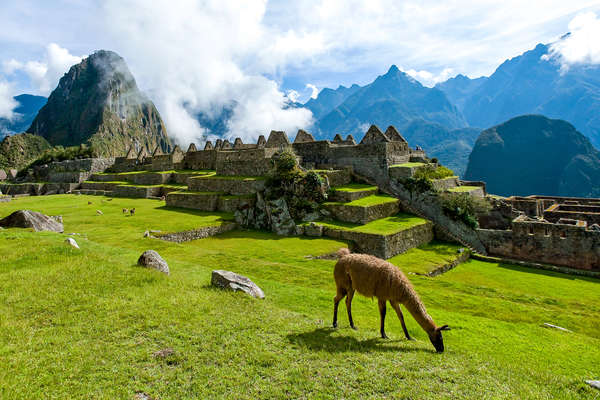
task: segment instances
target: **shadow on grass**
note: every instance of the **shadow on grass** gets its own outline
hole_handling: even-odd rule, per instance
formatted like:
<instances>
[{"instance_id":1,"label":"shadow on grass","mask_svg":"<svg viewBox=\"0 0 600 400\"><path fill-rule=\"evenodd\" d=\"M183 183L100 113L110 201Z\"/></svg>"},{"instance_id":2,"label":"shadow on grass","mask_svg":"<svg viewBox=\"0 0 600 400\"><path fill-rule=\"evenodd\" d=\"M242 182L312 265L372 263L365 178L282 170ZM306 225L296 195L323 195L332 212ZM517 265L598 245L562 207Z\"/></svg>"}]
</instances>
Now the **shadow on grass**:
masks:
<instances>
[{"instance_id":1,"label":"shadow on grass","mask_svg":"<svg viewBox=\"0 0 600 400\"><path fill-rule=\"evenodd\" d=\"M331 353L344 352L350 351L359 353L380 352L417 352L436 353L433 349L429 350L421 347L415 347L414 341L373 338L360 341L356 337L348 336L333 336L331 335L339 329L329 328L318 328L312 331L303 333L287 335L287 339L293 344L300 346L313 351L326 351Z\"/></svg>"},{"instance_id":2,"label":"shadow on grass","mask_svg":"<svg viewBox=\"0 0 600 400\"><path fill-rule=\"evenodd\" d=\"M519 272L523 272L533 274L565 279L570 280L577 280L596 283L600 282L600 279L592 277L580 275L574 275L568 274L564 272L553 271L547 270L504 263L499 263L498 267L509 270Z\"/></svg>"}]
</instances>

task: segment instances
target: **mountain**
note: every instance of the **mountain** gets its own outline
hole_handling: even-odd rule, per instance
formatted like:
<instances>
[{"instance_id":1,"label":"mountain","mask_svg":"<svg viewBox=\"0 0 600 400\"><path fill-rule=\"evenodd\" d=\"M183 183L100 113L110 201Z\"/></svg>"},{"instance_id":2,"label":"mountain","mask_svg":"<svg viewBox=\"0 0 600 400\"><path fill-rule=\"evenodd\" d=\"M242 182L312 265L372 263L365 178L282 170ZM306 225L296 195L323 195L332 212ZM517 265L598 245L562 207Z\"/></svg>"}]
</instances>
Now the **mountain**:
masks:
<instances>
[{"instance_id":1,"label":"mountain","mask_svg":"<svg viewBox=\"0 0 600 400\"><path fill-rule=\"evenodd\" d=\"M535 48L501 64L489 78L473 80L461 76L437 85L459 107L471 126L486 127L493 126L516 116L526 114L542 114L552 118L562 119L571 123L591 140L596 147L600 147L600 115L597 111L600 107L600 68L596 66L572 66L567 69L561 69L561 65L550 55L548 45L538 44Z\"/></svg>"},{"instance_id":2,"label":"mountain","mask_svg":"<svg viewBox=\"0 0 600 400\"><path fill-rule=\"evenodd\" d=\"M318 119L313 130L317 137L331 137L336 133L362 135L365 131L364 127L371 124L383 126L393 125L401 130L413 120L420 119L452 129L466 127L467 123L458 109L448 101L447 97L441 90L425 87L393 65L386 74L378 77L371 83L363 87L354 88L355 92L349 96L340 104L328 113Z\"/></svg>"},{"instance_id":3,"label":"mountain","mask_svg":"<svg viewBox=\"0 0 600 400\"><path fill-rule=\"evenodd\" d=\"M7 169L11 168L20 169L33 161L45 151L51 148L50 144L41 136L24 133L20 133L5 137L0 144L0 169Z\"/></svg>"},{"instance_id":4,"label":"mountain","mask_svg":"<svg viewBox=\"0 0 600 400\"><path fill-rule=\"evenodd\" d=\"M491 193L502 195L551 195L581 197L600 197L600 152L594 148L587 138L566 121L550 119L540 115L527 115L514 118L504 123L482 132L476 142L470 157L465 177L469 180L484 180L487 184L487 190Z\"/></svg>"},{"instance_id":5,"label":"mountain","mask_svg":"<svg viewBox=\"0 0 600 400\"><path fill-rule=\"evenodd\" d=\"M36 96L27 94L24 94L13 97L20 104L15 108L14 112L18 114L16 118L12 121L0 118L0 138L8 134L12 134L22 132L24 132L31 124L38 112L47 101L47 98L42 96Z\"/></svg>"},{"instance_id":6,"label":"mountain","mask_svg":"<svg viewBox=\"0 0 600 400\"><path fill-rule=\"evenodd\" d=\"M333 110L340 105L350 96L360 89L360 85L354 84L348 88L342 85L341 85L336 89L325 88L321 90L316 98L309 99L303 106L307 108L312 112L315 119L319 119Z\"/></svg>"},{"instance_id":7,"label":"mountain","mask_svg":"<svg viewBox=\"0 0 600 400\"><path fill-rule=\"evenodd\" d=\"M101 50L94 53L77 65L73 66L60 80L58 86L51 94L45 106L42 107L27 132L42 136L52 145L71 146L85 143L93 147L98 154L106 156L123 156L134 143L138 149L144 148L151 153L157 145L164 151L169 151L172 145L163 122L153 103L139 91L135 80L123 59L114 52Z\"/></svg>"},{"instance_id":8,"label":"mountain","mask_svg":"<svg viewBox=\"0 0 600 400\"><path fill-rule=\"evenodd\" d=\"M481 131L480 129L474 128L449 129L439 124L433 123L418 119L415 119L401 129L402 134L412 147L418 145L427 151L428 156L437 158L445 166L451 169L460 176L464 175L467 166L469 154L470 154L474 144Z\"/></svg>"}]
</instances>

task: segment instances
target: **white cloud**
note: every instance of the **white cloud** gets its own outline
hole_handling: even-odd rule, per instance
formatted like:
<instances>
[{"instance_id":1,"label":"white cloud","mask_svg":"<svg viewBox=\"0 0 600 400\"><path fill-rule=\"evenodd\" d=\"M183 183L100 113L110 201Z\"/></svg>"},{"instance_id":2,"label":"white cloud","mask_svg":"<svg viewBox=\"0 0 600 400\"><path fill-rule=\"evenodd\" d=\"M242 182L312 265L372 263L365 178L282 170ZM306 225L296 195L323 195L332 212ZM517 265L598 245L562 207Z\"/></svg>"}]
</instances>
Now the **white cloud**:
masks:
<instances>
[{"instance_id":1,"label":"white cloud","mask_svg":"<svg viewBox=\"0 0 600 400\"><path fill-rule=\"evenodd\" d=\"M553 43L550 47L550 55L544 59L552 58L556 59L561 63L563 71L567 69L572 65L585 64L600 64L600 20L595 13L591 12L579 14L569 22L569 35Z\"/></svg>"},{"instance_id":2,"label":"white cloud","mask_svg":"<svg viewBox=\"0 0 600 400\"><path fill-rule=\"evenodd\" d=\"M151 95L167 125L170 134L184 145L209 133L196 122L194 116L199 112L215 117L225 107L231 108L232 115L228 125L227 137L241 137L246 143L254 140L261 134L267 134L271 129L284 130L293 135L294 131L311 123L312 115L308 110L287 108L288 97L279 88L276 82L264 76L284 70L294 51L312 54L314 49L312 37L304 41L304 35L291 32L275 37L262 22L266 7L266 1L209 0L201 3L193 0L179 0L175 8L172 1L164 0L149 2L145 0L110 0L105 3L104 10L109 32L120 43L115 49L125 57L142 88L150 88Z\"/></svg>"},{"instance_id":3,"label":"white cloud","mask_svg":"<svg viewBox=\"0 0 600 400\"><path fill-rule=\"evenodd\" d=\"M453 75L453 68L445 68L438 74L434 74L428 71L424 70L417 71L413 69L403 71L408 75L422 83L424 86L433 87L437 83L445 81Z\"/></svg>"},{"instance_id":4,"label":"white cloud","mask_svg":"<svg viewBox=\"0 0 600 400\"><path fill-rule=\"evenodd\" d=\"M300 93L295 90L288 90L286 93L287 98L291 101L293 102L297 102L298 101L300 97Z\"/></svg>"},{"instance_id":5,"label":"white cloud","mask_svg":"<svg viewBox=\"0 0 600 400\"><path fill-rule=\"evenodd\" d=\"M306 83L306 88L310 89L311 91L310 97L314 99L318 98L319 90L316 86L316 85L308 83L307 85Z\"/></svg>"},{"instance_id":6,"label":"white cloud","mask_svg":"<svg viewBox=\"0 0 600 400\"><path fill-rule=\"evenodd\" d=\"M13 98L13 90L10 84L6 82L0 81L0 118L12 120L19 115L14 112L14 109L18 106L18 102Z\"/></svg>"},{"instance_id":7,"label":"white cloud","mask_svg":"<svg viewBox=\"0 0 600 400\"><path fill-rule=\"evenodd\" d=\"M3 63L4 72L8 75L14 74L17 71L22 71L27 74L37 93L46 96L57 86L59 80L62 75L66 73L71 66L80 62L82 58L70 54L68 50L54 43L50 43L47 47L43 61L29 61L24 63L13 59Z\"/></svg>"}]
</instances>

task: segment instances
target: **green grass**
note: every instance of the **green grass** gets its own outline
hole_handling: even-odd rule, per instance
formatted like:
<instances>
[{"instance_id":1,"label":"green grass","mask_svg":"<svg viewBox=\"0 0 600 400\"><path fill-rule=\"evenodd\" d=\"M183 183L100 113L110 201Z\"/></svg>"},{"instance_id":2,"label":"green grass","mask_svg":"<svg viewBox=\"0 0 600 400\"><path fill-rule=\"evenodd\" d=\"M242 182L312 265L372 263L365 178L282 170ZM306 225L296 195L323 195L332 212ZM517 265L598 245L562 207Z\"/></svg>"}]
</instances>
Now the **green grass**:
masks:
<instances>
[{"instance_id":1,"label":"green grass","mask_svg":"<svg viewBox=\"0 0 600 400\"><path fill-rule=\"evenodd\" d=\"M231 176L223 175L209 174L191 178L192 179L214 179L229 180L250 181L265 180L266 178L267 177L261 176L241 176L237 175Z\"/></svg>"},{"instance_id":2,"label":"green grass","mask_svg":"<svg viewBox=\"0 0 600 400\"><path fill-rule=\"evenodd\" d=\"M190 195L209 196L216 196L214 195L220 196L224 194L224 192L213 192L193 191L186 190L184 191L179 191L168 193L170 194L181 195L181 194L186 195Z\"/></svg>"},{"instance_id":3,"label":"green grass","mask_svg":"<svg viewBox=\"0 0 600 400\"><path fill-rule=\"evenodd\" d=\"M129 183L127 182L119 186L125 186L142 188L161 187L169 188L182 189L186 189L188 186L185 184L176 184L168 183L149 185L139 184Z\"/></svg>"},{"instance_id":4,"label":"green grass","mask_svg":"<svg viewBox=\"0 0 600 400\"><path fill-rule=\"evenodd\" d=\"M456 187L448 189L448 191L453 192L463 193L466 192L470 192L474 190L480 189L480 187L478 186L460 186Z\"/></svg>"},{"instance_id":5,"label":"green grass","mask_svg":"<svg viewBox=\"0 0 600 400\"><path fill-rule=\"evenodd\" d=\"M333 187L332 190L342 192L361 192L366 191L377 190L378 188L377 186L355 183L351 183L343 186Z\"/></svg>"},{"instance_id":6,"label":"green grass","mask_svg":"<svg viewBox=\"0 0 600 400\"><path fill-rule=\"evenodd\" d=\"M153 171L140 170L142 171L133 171L125 172L113 173L109 172L97 173L92 174L94 175L130 175L148 173Z\"/></svg>"},{"instance_id":7,"label":"green grass","mask_svg":"<svg viewBox=\"0 0 600 400\"><path fill-rule=\"evenodd\" d=\"M316 223L329 228L342 230L385 235L390 235L428 222L425 219L411 215L400 213L395 215L370 222L364 225L353 224L353 223L338 221L318 222Z\"/></svg>"},{"instance_id":8,"label":"green grass","mask_svg":"<svg viewBox=\"0 0 600 400\"><path fill-rule=\"evenodd\" d=\"M330 329L334 291L332 272L335 261L305 258L334 251L345 244L336 240L298 237L284 238L269 233L246 231L180 244L141 237L145 229L181 230L204 223L218 223L219 217L161 207L160 202L146 199L106 199L84 195L31 197L0 204L0 217L20 207L64 216L66 232L78 232L79 252L64 245L65 235L14 229L0 231L0 372L0 398L130 399L139 390L159 399L218 398L254 399L263 398L562 399L598 399L598 392L582 382L600 377L600 281L493 263L470 261L436 278L409 276L436 323L450 325L452 330L444 334L446 352L437 355L423 332L406 312L407 327L417 342L404 341L399 322L388 307L387 330L390 340L379 340L377 302L356 295L352 308L359 331L349 329L343 303L340 307L340 329ZM230 269L249 277L265 290L266 300L256 300L239 293L224 292L208 286L212 269ZM170 276L134 266L139 255L149 247L159 252L170 265ZM570 334L539 326L546 321L573 330ZM171 347L176 353L165 359L153 357L153 352ZM123 207L136 207L136 215L128 218L120 214ZM95 209L102 209L105 215L95 216Z\"/></svg>"},{"instance_id":9,"label":"green grass","mask_svg":"<svg viewBox=\"0 0 600 400\"><path fill-rule=\"evenodd\" d=\"M326 202L325 205L342 205L360 207L367 207L376 206L382 204L398 202L397 198L384 194L377 194L368 196L349 202L344 203L338 202Z\"/></svg>"},{"instance_id":10,"label":"green grass","mask_svg":"<svg viewBox=\"0 0 600 400\"><path fill-rule=\"evenodd\" d=\"M408 163L396 164L391 166L390 168L413 168L425 166L427 164L420 162L406 162Z\"/></svg>"},{"instance_id":11,"label":"green grass","mask_svg":"<svg viewBox=\"0 0 600 400\"><path fill-rule=\"evenodd\" d=\"M439 267L448 264L457 259L460 255L457 251L463 246L447 243L434 241L428 244L415 248L411 249L404 253L396 256L388 260L388 261L402 269L403 271L421 274L427 274Z\"/></svg>"},{"instance_id":12,"label":"green grass","mask_svg":"<svg viewBox=\"0 0 600 400\"><path fill-rule=\"evenodd\" d=\"M158 171L154 173L167 174L174 174L172 173L179 174L189 174L200 175L209 174L213 174L216 172L213 170L170 170L166 171Z\"/></svg>"},{"instance_id":13,"label":"green grass","mask_svg":"<svg viewBox=\"0 0 600 400\"><path fill-rule=\"evenodd\" d=\"M86 183L91 183L110 184L129 185L129 182L125 181L97 181L87 180L83 182Z\"/></svg>"}]
</instances>

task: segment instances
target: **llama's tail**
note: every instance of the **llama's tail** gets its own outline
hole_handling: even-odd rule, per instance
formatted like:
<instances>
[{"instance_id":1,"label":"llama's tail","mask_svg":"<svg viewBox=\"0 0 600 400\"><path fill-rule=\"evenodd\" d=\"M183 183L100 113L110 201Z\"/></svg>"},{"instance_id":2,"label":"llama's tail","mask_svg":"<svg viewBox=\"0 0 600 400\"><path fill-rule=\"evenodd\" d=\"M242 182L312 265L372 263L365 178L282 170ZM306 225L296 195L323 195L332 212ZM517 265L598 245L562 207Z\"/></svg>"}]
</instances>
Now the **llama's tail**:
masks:
<instances>
[{"instance_id":1,"label":"llama's tail","mask_svg":"<svg viewBox=\"0 0 600 400\"><path fill-rule=\"evenodd\" d=\"M348 248L340 248L337 252L336 254L338 258L341 258L352 253L351 252Z\"/></svg>"}]
</instances>

